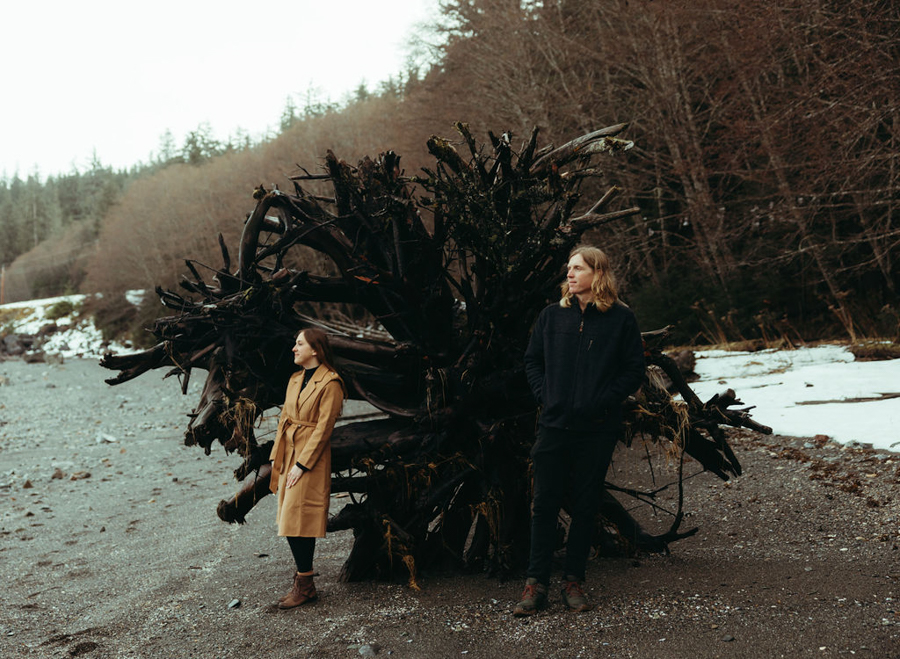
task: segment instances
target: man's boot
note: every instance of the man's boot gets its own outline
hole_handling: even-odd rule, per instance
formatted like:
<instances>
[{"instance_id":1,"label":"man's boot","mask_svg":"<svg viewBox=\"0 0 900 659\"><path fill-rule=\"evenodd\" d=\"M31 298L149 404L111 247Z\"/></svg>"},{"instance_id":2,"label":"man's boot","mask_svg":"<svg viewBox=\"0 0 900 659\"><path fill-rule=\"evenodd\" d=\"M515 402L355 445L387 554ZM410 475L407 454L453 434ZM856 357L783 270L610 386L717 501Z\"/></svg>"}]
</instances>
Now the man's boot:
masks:
<instances>
[{"instance_id":1,"label":"man's boot","mask_svg":"<svg viewBox=\"0 0 900 659\"><path fill-rule=\"evenodd\" d=\"M547 587L543 584L539 583L536 578L528 578L522 595L520 600L514 609L513 615L517 617L532 615L546 606L547 598Z\"/></svg>"},{"instance_id":2,"label":"man's boot","mask_svg":"<svg viewBox=\"0 0 900 659\"><path fill-rule=\"evenodd\" d=\"M593 607L586 593L584 592L582 583L578 577L571 575L566 576L562 590L562 600L564 605L569 611L578 612L590 611Z\"/></svg>"}]
</instances>

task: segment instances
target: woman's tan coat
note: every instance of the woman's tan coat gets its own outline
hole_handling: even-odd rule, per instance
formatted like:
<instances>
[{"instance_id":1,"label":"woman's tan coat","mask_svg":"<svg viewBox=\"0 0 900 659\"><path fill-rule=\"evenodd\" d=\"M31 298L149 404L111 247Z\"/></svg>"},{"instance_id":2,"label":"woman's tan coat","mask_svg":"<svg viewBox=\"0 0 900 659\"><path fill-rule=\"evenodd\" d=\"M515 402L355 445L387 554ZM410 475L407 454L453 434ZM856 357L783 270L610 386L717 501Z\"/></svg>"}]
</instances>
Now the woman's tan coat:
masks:
<instances>
[{"instance_id":1,"label":"woman's tan coat","mask_svg":"<svg viewBox=\"0 0 900 659\"><path fill-rule=\"evenodd\" d=\"M336 373L323 364L318 367L306 387L302 389L304 376L302 369L290 378L274 444L271 452L272 468L270 488L278 497L276 519L279 536L325 537L331 482L331 454L330 439L335 422L340 413L344 396L343 382ZM291 489L286 487L287 475L293 465L298 462L308 469Z\"/></svg>"}]
</instances>

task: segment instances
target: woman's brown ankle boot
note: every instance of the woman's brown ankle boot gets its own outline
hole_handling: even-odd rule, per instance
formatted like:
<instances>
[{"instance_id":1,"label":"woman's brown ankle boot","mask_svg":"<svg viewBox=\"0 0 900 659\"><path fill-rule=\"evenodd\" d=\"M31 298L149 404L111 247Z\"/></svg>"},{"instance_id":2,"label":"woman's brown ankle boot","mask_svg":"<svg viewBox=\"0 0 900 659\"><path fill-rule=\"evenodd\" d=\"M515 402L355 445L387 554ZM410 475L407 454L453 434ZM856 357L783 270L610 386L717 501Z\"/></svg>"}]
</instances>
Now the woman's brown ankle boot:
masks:
<instances>
[{"instance_id":1,"label":"woman's brown ankle boot","mask_svg":"<svg viewBox=\"0 0 900 659\"><path fill-rule=\"evenodd\" d=\"M287 609L294 608L303 604L317 600L317 594L314 583L312 574L304 574L296 573L291 591L279 601L278 607L281 609Z\"/></svg>"}]
</instances>

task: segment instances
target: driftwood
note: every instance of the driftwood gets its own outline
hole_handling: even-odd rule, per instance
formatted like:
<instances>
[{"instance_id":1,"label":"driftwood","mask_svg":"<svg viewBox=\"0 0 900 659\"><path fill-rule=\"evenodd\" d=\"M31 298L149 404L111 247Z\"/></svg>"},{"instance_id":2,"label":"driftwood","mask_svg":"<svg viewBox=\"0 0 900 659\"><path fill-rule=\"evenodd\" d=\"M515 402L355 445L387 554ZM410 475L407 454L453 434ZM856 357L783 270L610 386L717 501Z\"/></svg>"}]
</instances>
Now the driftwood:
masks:
<instances>
[{"instance_id":1,"label":"driftwood","mask_svg":"<svg viewBox=\"0 0 900 659\"><path fill-rule=\"evenodd\" d=\"M527 555L530 495L528 450L533 442L537 410L524 377L522 356L534 318L556 295L568 254L588 229L640 212L637 208L607 210L619 190L613 188L580 212L581 186L601 173L595 168L599 154L627 149L631 143L618 138L624 124L602 129L561 146L537 149L538 130L516 151L509 135L491 136L488 150L478 145L465 125L457 125L465 156L449 140L433 137L427 144L436 164L416 176L405 176L393 151L351 167L328 151L324 175L303 173L293 177L294 194L259 187L254 193L257 205L246 221L235 265L220 236L223 266L208 283L191 260L185 263L192 276L180 283L189 295L157 289L162 303L177 314L158 320L152 330L160 344L141 354L104 357L103 365L120 373L107 381L114 385L161 366L180 378L185 389L194 368L207 371L206 384L186 430L185 443L209 450L215 441L245 458L235 477L244 484L236 496L219 504L218 515L227 522L243 522L255 503L268 493L268 443L258 444L254 431L262 414L281 404L293 365L290 350L296 331L316 324L331 329L337 362L352 398L368 401L382 414L340 425L333 435L333 492L349 492L349 502L329 521L329 530L353 529L355 542L341 574L346 580L407 575L412 583L422 566L480 567L501 575L521 566ZM772 432L752 421L732 392L703 403L697 398L672 360L660 351L665 330L644 334L648 365L647 384L626 403L626 445L635 440L667 442L675 453L686 453L723 480L742 471L726 440L723 425ZM609 528L624 550L666 551L669 543L694 532L681 532L682 497L669 530L660 536L645 532L620 503L610 482L603 501L598 543L610 545ZM297 266L297 246L305 246L329 257L334 271L314 274ZM342 321L330 310L353 308L356 321ZM652 501L653 493L619 491L619 495ZM330 183L330 196L303 188ZM673 399L669 387L680 393L682 403Z\"/></svg>"}]
</instances>

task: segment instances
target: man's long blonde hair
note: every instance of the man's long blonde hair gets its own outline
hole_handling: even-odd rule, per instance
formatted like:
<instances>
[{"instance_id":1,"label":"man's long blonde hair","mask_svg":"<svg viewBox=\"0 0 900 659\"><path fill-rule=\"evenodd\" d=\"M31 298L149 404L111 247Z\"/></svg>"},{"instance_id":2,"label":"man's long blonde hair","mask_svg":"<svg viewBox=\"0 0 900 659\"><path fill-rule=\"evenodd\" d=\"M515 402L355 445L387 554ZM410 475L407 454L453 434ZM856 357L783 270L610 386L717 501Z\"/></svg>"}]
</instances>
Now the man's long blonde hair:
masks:
<instances>
[{"instance_id":1,"label":"man's long blonde hair","mask_svg":"<svg viewBox=\"0 0 900 659\"><path fill-rule=\"evenodd\" d=\"M590 246L581 246L572 250L569 256L569 260L577 255L581 255L585 262L594 272L594 276L591 286L593 297L592 302L600 311L605 312L615 304L618 298L616 282L610 266L609 258L601 249ZM564 281L561 286L561 294L560 307L570 307L574 296L569 290L568 282Z\"/></svg>"}]
</instances>

